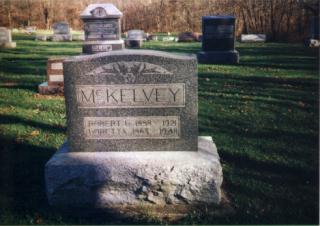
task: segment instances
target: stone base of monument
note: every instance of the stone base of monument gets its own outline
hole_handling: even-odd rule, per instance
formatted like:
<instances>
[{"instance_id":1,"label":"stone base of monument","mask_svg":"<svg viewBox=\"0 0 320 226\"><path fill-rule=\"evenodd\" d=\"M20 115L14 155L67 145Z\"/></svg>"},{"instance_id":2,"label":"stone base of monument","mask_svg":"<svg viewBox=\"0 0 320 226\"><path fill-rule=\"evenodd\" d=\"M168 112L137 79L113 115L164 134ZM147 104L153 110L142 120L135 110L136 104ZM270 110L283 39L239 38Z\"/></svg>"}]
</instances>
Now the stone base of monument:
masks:
<instances>
[{"instance_id":1,"label":"stone base of monument","mask_svg":"<svg viewBox=\"0 0 320 226\"><path fill-rule=\"evenodd\" d=\"M16 48L16 42L7 42L5 43L0 43L0 48Z\"/></svg>"},{"instance_id":2,"label":"stone base of monument","mask_svg":"<svg viewBox=\"0 0 320 226\"><path fill-rule=\"evenodd\" d=\"M238 51L234 50L232 51L202 51L197 54L198 60L199 63L206 64L238 64L239 62L239 55Z\"/></svg>"},{"instance_id":3,"label":"stone base of monument","mask_svg":"<svg viewBox=\"0 0 320 226\"><path fill-rule=\"evenodd\" d=\"M59 42L68 41L72 41L72 35L62 34L54 34L51 39L53 42Z\"/></svg>"},{"instance_id":4,"label":"stone base of monument","mask_svg":"<svg viewBox=\"0 0 320 226\"><path fill-rule=\"evenodd\" d=\"M222 169L216 147L211 137L198 137L198 152L172 152L168 151L160 152L70 152L66 142L46 164L45 171L46 187L49 204L56 207L87 208L103 209L121 215L126 213L125 209L133 209L138 213L155 210L160 215L171 209L177 214L186 214L192 209L196 209L200 206L218 205L221 200Z\"/></svg>"},{"instance_id":5,"label":"stone base of monument","mask_svg":"<svg viewBox=\"0 0 320 226\"><path fill-rule=\"evenodd\" d=\"M60 85L51 85L53 84L48 85L48 82L43 82L45 83L41 83L38 87L38 92L43 95L58 94L63 94L64 92L64 87Z\"/></svg>"},{"instance_id":6,"label":"stone base of monument","mask_svg":"<svg viewBox=\"0 0 320 226\"><path fill-rule=\"evenodd\" d=\"M35 41L47 41L48 37L47 35L43 34L36 34L35 39Z\"/></svg>"},{"instance_id":7,"label":"stone base of monument","mask_svg":"<svg viewBox=\"0 0 320 226\"><path fill-rule=\"evenodd\" d=\"M144 40L138 40L129 39L125 40L125 46L128 48L141 48L143 41Z\"/></svg>"},{"instance_id":8,"label":"stone base of monument","mask_svg":"<svg viewBox=\"0 0 320 226\"><path fill-rule=\"evenodd\" d=\"M89 54L93 54L103 52L107 52L115 50L120 50L124 49L124 41L122 40L113 40L111 41L85 41L83 45L83 53Z\"/></svg>"}]
</instances>

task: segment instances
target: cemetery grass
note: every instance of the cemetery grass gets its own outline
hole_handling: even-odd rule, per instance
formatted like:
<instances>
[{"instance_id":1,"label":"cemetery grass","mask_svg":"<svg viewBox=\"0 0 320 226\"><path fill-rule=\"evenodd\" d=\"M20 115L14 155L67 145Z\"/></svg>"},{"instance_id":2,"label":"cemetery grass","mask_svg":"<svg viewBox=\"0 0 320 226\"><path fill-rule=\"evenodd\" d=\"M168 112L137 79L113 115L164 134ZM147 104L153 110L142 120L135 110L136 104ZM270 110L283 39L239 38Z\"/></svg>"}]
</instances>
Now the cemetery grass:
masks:
<instances>
[{"instance_id":1,"label":"cemetery grass","mask_svg":"<svg viewBox=\"0 0 320 226\"><path fill-rule=\"evenodd\" d=\"M300 44L262 43L258 44L236 44L241 56L239 66L213 65L199 65L199 135L212 136L218 148L223 168L224 177L223 190L228 204L233 210L217 216L212 216L210 208L204 208L198 212L194 212L177 223L186 224L318 224L318 81L317 50L306 48ZM81 52L81 42L60 43L44 42L35 42L31 36L15 34L14 38L17 43L17 49L0 49L0 216L0 224L101 224L166 223L153 218L148 219L144 217L136 221L125 220L119 221L108 215L88 216L73 216L48 206L45 194L44 175L44 165L66 138L66 122L63 96L41 96L37 94L37 85L45 81L46 61L48 56L76 55ZM199 43L148 42L142 48L182 53L195 53L201 48Z\"/></svg>"}]
</instances>

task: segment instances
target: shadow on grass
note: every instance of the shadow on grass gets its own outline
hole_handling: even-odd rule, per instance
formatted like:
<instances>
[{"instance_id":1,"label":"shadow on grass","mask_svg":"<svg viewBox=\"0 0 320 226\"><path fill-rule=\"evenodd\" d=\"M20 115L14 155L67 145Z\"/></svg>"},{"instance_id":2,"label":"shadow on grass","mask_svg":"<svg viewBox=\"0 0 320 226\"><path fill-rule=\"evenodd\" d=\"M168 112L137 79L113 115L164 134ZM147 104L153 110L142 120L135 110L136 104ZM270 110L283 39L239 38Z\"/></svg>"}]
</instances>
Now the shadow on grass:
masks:
<instances>
[{"instance_id":1,"label":"shadow on grass","mask_svg":"<svg viewBox=\"0 0 320 226\"><path fill-rule=\"evenodd\" d=\"M19 213L22 215L29 213L40 212L47 210L47 204L45 192L44 173L44 166L52 154L55 150L23 143L19 143L16 141L1 136L0 141L3 148L0 151L1 158L0 162L1 176L1 200L3 211L14 212L14 216Z\"/></svg>"},{"instance_id":2,"label":"shadow on grass","mask_svg":"<svg viewBox=\"0 0 320 226\"><path fill-rule=\"evenodd\" d=\"M0 118L0 124L11 124L13 123L18 124L22 124L33 127L57 133L65 133L66 131L66 127L57 126L49 125L45 123L39 122L32 120L26 119L21 117L9 115L4 115L2 114Z\"/></svg>"},{"instance_id":3,"label":"shadow on grass","mask_svg":"<svg viewBox=\"0 0 320 226\"><path fill-rule=\"evenodd\" d=\"M119 216L104 211L84 209L74 209L54 208L49 205L46 195L45 180L44 172L46 163L56 150L52 148L37 146L13 140L0 135L0 143L3 148L0 151L0 217L1 223L8 224L63 224L138 224L149 222L144 219L134 221L129 218L120 218Z\"/></svg>"},{"instance_id":4,"label":"shadow on grass","mask_svg":"<svg viewBox=\"0 0 320 226\"><path fill-rule=\"evenodd\" d=\"M38 87L35 85L19 84L15 84L13 85L9 84L9 85L7 84L0 84L0 90L1 88L10 89L19 89L28 90L34 92L38 92ZM0 78L0 80L1 82L6 83L7 81L7 80ZM0 102L1 104L1 100Z\"/></svg>"},{"instance_id":5,"label":"shadow on grass","mask_svg":"<svg viewBox=\"0 0 320 226\"><path fill-rule=\"evenodd\" d=\"M250 82L254 82L256 84L254 85L262 86L266 83L274 84L291 85L296 85L305 87L306 86L311 86L315 88L319 87L318 86L316 78L294 78L272 77L267 77L253 76L249 75L249 76L234 74L226 74L214 72L208 73L201 72L198 74L199 78L207 78L220 79L225 81L226 79L244 81Z\"/></svg>"}]
</instances>

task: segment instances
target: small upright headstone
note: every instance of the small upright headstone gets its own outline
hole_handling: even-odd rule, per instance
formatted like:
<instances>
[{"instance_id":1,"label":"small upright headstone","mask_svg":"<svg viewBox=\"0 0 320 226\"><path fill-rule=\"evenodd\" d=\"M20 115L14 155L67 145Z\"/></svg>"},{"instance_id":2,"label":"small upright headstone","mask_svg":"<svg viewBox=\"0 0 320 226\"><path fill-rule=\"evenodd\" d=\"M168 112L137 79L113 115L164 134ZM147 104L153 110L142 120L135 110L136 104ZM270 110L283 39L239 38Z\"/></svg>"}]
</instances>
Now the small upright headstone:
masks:
<instances>
[{"instance_id":1,"label":"small upright headstone","mask_svg":"<svg viewBox=\"0 0 320 226\"><path fill-rule=\"evenodd\" d=\"M81 18L84 24L85 40L83 47L83 53L91 54L95 53L112 51L113 50L120 50L124 48L124 42L121 38L121 31L120 20L122 13L112 4L90 4L81 14Z\"/></svg>"},{"instance_id":2,"label":"small upright headstone","mask_svg":"<svg viewBox=\"0 0 320 226\"><path fill-rule=\"evenodd\" d=\"M123 50L98 54L77 56L64 60L65 91L68 141L47 163L45 172L47 193L50 204L54 206L73 207L104 208L115 213L123 215L133 213L125 208L134 209L138 215L147 209L159 216L167 217L170 207L181 205L181 210L173 210L175 214L183 214L200 206L214 205L219 203L221 199L222 170L217 151L211 137L198 137L197 58L193 55L179 55L157 51Z\"/></svg>"},{"instance_id":3,"label":"small upright headstone","mask_svg":"<svg viewBox=\"0 0 320 226\"><path fill-rule=\"evenodd\" d=\"M57 57L52 57L48 59L47 64L47 82L45 82L39 85L38 88L40 94L52 94L63 93L64 87L63 66L64 57L56 58Z\"/></svg>"},{"instance_id":4,"label":"small upright headstone","mask_svg":"<svg viewBox=\"0 0 320 226\"><path fill-rule=\"evenodd\" d=\"M140 48L142 45L143 40L145 40L145 35L143 30L129 30L128 32L127 39L125 41L126 47L133 48Z\"/></svg>"},{"instance_id":5,"label":"small upright headstone","mask_svg":"<svg viewBox=\"0 0 320 226\"><path fill-rule=\"evenodd\" d=\"M215 64L237 64L239 61L239 53L235 49L235 17L231 16L203 16L202 19L202 29L203 33L202 40L202 51L198 53L198 60L200 63Z\"/></svg>"},{"instance_id":6,"label":"small upright headstone","mask_svg":"<svg viewBox=\"0 0 320 226\"><path fill-rule=\"evenodd\" d=\"M147 41L158 41L158 36L151 34L146 37Z\"/></svg>"},{"instance_id":7,"label":"small upright headstone","mask_svg":"<svg viewBox=\"0 0 320 226\"><path fill-rule=\"evenodd\" d=\"M36 32L37 28L36 26L28 26L27 28L26 26L26 31L28 34L32 34Z\"/></svg>"},{"instance_id":8,"label":"small upright headstone","mask_svg":"<svg viewBox=\"0 0 320 226\"><path fill-rule=\"evenodd\" d=\"M72 35L70 33L70 28L68 23L64 22L57 22L59 23L55 23L53 26L54 33L52 37L52 41L72 41Z\"/></svg>"},{"instance_id":9,"label":"small upright headstone","mask_svg":"<svg viewBox=\"0 0 320 226\"><path fill-rule=\"evenodd\" d=\"M0 27L0 48L14 48L16 47L16 43L11 41L13 40L12 39L11 30L8 29L4 27Z\"/></svg>"}]
</instances>

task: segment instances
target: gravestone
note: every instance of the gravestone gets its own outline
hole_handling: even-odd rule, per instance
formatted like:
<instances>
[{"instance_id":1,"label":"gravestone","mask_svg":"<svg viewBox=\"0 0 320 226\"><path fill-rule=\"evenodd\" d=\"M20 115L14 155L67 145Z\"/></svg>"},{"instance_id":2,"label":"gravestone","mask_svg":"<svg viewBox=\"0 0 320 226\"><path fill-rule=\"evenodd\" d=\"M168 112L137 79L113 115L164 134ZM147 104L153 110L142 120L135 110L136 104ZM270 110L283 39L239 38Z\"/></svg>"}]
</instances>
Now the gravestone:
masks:
<instances>
[{"instance_id":1,"label":"gravestone","mask_svg":"<svg viewBox=\"0 0 320 226\"><path fill-rule=\"evenodd\" d=\"M38 87L39 93L44 95L47 94L52 94L63 93L64 87L63 65L64 58L60 57L61 58L52 57L48 59L47 64L47 82L41 83Z\"/></svg>"},{"instance_id":2,"label":"gravestone","mask_svg":"<svg viewBox=\"0 0 320 226\"><path fill-rule=\"evenodd\" d=\"M310 29L310 37L311 39L315 39L319 40L320 38L320 30L319 26L320 22L318 21L320 20L319 16L314 16L311 18Z\"/></svg>"},{"instance_id":3,"label":"gravestone","mask_svg":"<svg viewBox=\"0 0 320 226\"><path fill-rule=\"evenodd\" d=\"M133 48L140 48L142 45L143 40L145 40L145 35L143 30L129 30L128 33L127 37L125 41L125 43L126 47Z\"/></svg>"},{"instance_id":4,"label":"gravestone","mask_svg":"<svg viewBox=\"0 0 320 226\"><path fill-rule=\"evenodd\" d=\"M320 37L319 20L320 20L319 16L312 16L310 20L310 29L309 36L305 41L305 45L312 48L319 48L320 46Z\"/></svg>"},{"instance_id":5,"label":"gravestone","mask_svg":"<svg viewBox=\"0 0 320 226\"><path fill-rule=\"evenodd\" d=\"M148 40L146 41L158 41L158 36L151 34L149 35L148 35L146 39Z\"/></svg>"},{"instance_id":6,"label":"gravestone","mask_svg":"<svg viewBox=\"0 0 320 226\"><path fill-rule=\"evenodd\" d=\"M89 54L102 52L106 52L114 50L120 50L124 48L124 42L121 38L121 29L120 20L122 13L112 4L90 4L81 14L81 18L84 24L85 37L85 41L83 45L83 53L87 53Z\"/></svg>"},{"instance_id":7,"label":"gravestone","mask_svg":"<svg viewBox=\"0 0 320 226\"><path fill-rule=\"evenodd\" d=\"M46 34L36 34L35 39L35 41L47 41L48 37Z\"/></svg>"},{"instance_id":8,"label":"gravestone","mask_svg":"<svg viewBox=\"0 0 320 226\"><path fill-rule=\"evenodd\" d=\"M46 185L49 202L52 206L99 208L105 208L121 215L131 214L133 208L141 214L146 208L164 216L168 214L168 208L174 209L174 213L184 212L201 205L219 204L221 197L222 170L217 151L211 137L198 137L197 61L195 55L180 55L156 51L122 50L99 54L79 56L68 58L64 61L65 92L67 115L67 134L68 140L48 162L45 169ZM182 206L181 210L175 210L177 206Z\"/></svg>"},{"instance_id":9,"label":"gravestone","mask_svg":"<svg viewBox=\"0 0 320 226\"><path fill-rule=\"evenodd\" d=\"M235 17L231 16L203 16L202 19L202 29L203 33L202 38L202 51L198 53L198 60L200 63L211 64L235 64L239 63L239 53L235 49Z\"/></svg>"},{"instance_id":10,"label":"gravestone","mask_svg":"<svg viewBox=\"0 0 320 226\"><path fill-rule=\"evenodd\" d=\"M56 42L63 41L72 41L72 35L70 33L70 28L68 23L66 22L60 22L53 24L53 27L54 33L52 37L52 41Z\"/></svg>"},{"instance_id":11,"label":"gravestone","mask_svg":"<svg viewBox=\"0 0 320 226\"><path fill-rule=\"evenodd\" d=\"M25 27L27 28L25 29L28 34L32 34L36 32L37 28L36 26L27 26L29 27Z\"/></svg>"},{"instance_id":12,"label":"gravestone","mask_svg":"<svg viewBox=\"0 0 320 226\"><path fill-rule=\"evenodd\" d=\"M166 42L170 42L177 41L177 38L172 36L163 36L162 39L162 41Z\"/></svg>"},{"instance_id":13,"label":"gravestone","mask_svg":"<svg viewBox=\"0 0 320 226\"><path fill-rule=\"evenodd\" d=\"M72 40L75 41L85 41L85 37L84 34L75 34L73 35L72 36Z\"/></svg>"},{"instance_id":14,"label":"gravestone","mask_svg":"<svg viewBox=\"0 0 320 226\"><path fill-rule=\"evenodd\" d=\"M266 42L266 35L264 34L241 34L241 42Z\"/></svg>"},{"instance_id":15,"label":"gravestone","mask_svg":"<svg viewBox=\"0 0 320 226\"><path fill-rule=\"evenodd\" d=\"M16 42L12 42L12 39L11 30L8 29L4 27L0 27L0 48L15 48L16 46Z\"/></svg>"},{"instance_id":16,"label":"gravestone","mask_svg":"<svg viewBox=\"0 0 320 226\"><path fill-rule=\"evenodd\" d=\"M201 34L194 32L183 32L179 34L178 37L178 42L195 42L199 40L199 35Z\"/></svg>"}]
</instances>

